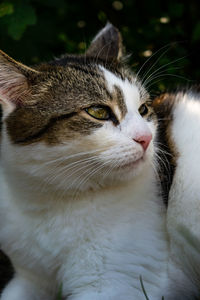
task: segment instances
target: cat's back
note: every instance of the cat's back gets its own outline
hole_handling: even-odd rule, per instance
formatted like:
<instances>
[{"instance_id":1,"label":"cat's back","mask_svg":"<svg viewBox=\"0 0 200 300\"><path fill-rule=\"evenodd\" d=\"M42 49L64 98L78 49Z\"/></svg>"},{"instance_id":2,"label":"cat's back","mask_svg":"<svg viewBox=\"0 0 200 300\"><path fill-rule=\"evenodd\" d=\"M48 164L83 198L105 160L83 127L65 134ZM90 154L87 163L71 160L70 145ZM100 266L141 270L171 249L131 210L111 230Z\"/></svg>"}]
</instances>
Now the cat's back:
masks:
<instances>
[{"instance_id":1,"label":"cat's back","mask_svg":"<svg viewBox=\"0 0 200 300\"><path fill-rule=\"evenodd\" d=\"M164 182L166 198L168 200L167 227L171 242L170 241L171 254L173 261L181 268L191 281L191 286L194 296L198 296L199 292L200 276L199 266L200 264L200 176L200 156L199 152L200 146L200 98L199 87L194 87L189 89L180 91L173 93L167 93L156 99L155 104L156 110L161 123L160 127L162 150L167 152L167 162L166 156L162 156L165 161L165 175L168 171L169 178L168 186Z\"/></svg>"},{"instance_id":2,"label":"cat's back","mask_svg":"<svg viewBox=\"0 0 200 300\"><path fill-rule=\"evenodd\" d=\"M159 134L160 148L165 152L162 158L170 163L165 168L165 172L168 172L168 180L170 184L167 188L166 193L168 194L175 176L178 173L188 178L187 183L188 187L193 182L190 189L190 193L195 179L198 181L199 170L198 161L200 161L199 151L200 143L199 133L200 127L200 91L198 87L195 87L190 89L181 90L177 92L163 94L154 101L154 105L159 121Z\"/></svg>"}]
</instances>

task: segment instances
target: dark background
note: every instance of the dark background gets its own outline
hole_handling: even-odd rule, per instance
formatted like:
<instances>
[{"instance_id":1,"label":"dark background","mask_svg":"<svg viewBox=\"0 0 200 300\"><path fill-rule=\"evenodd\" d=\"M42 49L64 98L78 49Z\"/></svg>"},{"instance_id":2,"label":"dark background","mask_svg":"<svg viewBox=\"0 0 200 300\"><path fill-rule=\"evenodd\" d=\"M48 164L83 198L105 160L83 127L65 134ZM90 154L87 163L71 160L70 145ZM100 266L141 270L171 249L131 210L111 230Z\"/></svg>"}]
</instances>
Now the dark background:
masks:
<instances>
[{"instance_id":1,"label":"dark background","mask_svg":"<svg viewBox=\"0 0 200 300\"><path fill-rule=\"evenodd\" d=\"M109 0L72 0L68 1L60 0L6 0L0 2L0 48L16 59L30 65L49 60L64 53L83 53L96 33L105 25L108 20L120 29L128 53L132 53L130 60L131 67L137 73L143 64L145 64L140 73L141 77L153 75L148 85L153 95L170 88L175 88L180 85L191 85L199 82L200 74L200 0L189 0L185 1L172 0L123 0L119 1ZM0 251L0 291L13 272L5 256ZM151 53L153 57L149 58Z\"/></svg>"},{"instance_id":2,"label":"dark background","mask_svg":"<svg viewBox=\"0 0 200 300\"><path fill-rule=\"evenodd\" d=\"M141 77L147 72L146 77L152 74L152 79L149 83L149 88L156 93L180 85L186 85L198 82L200 77L200 60L199 56L200 44L200 1L190 0L185 2L176 0L171 1L153 0L146 1L123 0L119 1L107 0L94 0L88 1L73 0L68 1L60 0L9 0L0 2L0 48L16 59L30 65L49 60L64 53L82 53L96 33L105 25L108 20L120 29L128 53L131 53L130 64L135 72L139 70L143 63L148 60L140 73ZM152 52L153 58L148 59Z\"/></svg>"}]
</instances>

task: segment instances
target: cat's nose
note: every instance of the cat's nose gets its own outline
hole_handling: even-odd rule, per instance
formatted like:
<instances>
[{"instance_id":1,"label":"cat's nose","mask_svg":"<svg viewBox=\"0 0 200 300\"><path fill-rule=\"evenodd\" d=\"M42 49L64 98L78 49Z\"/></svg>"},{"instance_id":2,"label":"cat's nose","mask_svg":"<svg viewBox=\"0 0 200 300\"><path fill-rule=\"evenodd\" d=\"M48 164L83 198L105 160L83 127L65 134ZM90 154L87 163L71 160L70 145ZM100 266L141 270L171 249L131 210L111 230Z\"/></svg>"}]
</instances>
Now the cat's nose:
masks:
<instances>
[{"instance_id":1,"label":"cat's nose","mask_svg":"<svg viewBox=\"0 0 200 300\"><path fill-rule=\"evenodd\" d=\"M152 139L152 134L146 134L148 135L143 135L139 136L136 138L134 138L134 141L140 144L141 144L141 145L143 148L145 152L148 147Z\"/></svg>"}]
</instances>

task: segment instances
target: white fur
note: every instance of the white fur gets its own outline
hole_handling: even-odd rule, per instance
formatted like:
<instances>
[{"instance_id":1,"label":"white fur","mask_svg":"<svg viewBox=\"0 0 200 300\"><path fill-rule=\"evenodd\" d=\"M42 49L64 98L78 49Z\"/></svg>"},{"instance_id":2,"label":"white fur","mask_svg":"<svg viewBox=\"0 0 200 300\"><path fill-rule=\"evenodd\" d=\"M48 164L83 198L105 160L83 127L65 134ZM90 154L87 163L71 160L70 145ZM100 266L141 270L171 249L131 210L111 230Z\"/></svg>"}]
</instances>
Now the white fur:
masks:
<instances>
[{"instance_id":1,"label":"white fur","mask_svg":"<svg viewBox=\"0 0 200 300\"><path fill-rule=\"evenodd\" d=\"M109 122L88 137L83 137L76 141L53 147L40 143L28 146L19 146L11 144L4 125L3 129L1 150L0 197L0 241L3 249L11 259L16 271L16 277L7 287L1 296L1 300L44 300L55 299L56 292L61 283L63 290L63 296L69 300L145 300L139 280L141 275L150 300L161 300L161 296L165 294L165 300L174 299L168 288L167 264L168 260L168 247L165 229L165 209L157 193L157 186L152 164L153 158L153 146L152 141L145 154L141 145L134 141L135 135L150 131L155 136L155 129L153 123L148 123L139 115L138 110L140 103L139 94L136 87L104 70L108 85L112 88L113 84L117 84L122 90L125 98L128 112L121 124L116 127Z\"/></svg>"},{"instance_id":2,"label":"white fur","mask_svg":"<svg viewBox=\"0 0 200 300\"><path fill-rule=\"evenodd\" d=\"M178 154L177 164L174 178L170 193L168 213L167 219L168 223L168 229L171 240L171 249L174 261L179 264L195 287L193 287L194 291L196 290L196 296L199 296L200 278L200 273L199 269L200 263L200 155L199 151L200 147L200 96L189 93L188 94L176 96L181 99L175 106L171 131L172 139Z\"/></svg>"},{"instance_id":3,"label":"white fur","mask_svg":"<svg viewBox=\"0 0 200 300\"><path fill-rule=\"evenodd\" d=\"M107 82L108 89L112 92L114 87L117 86L122 91L125 101L127 109L127 113L124 119L119 126L121 130L125 130L126 136L131 138L136 140L139 135L149 135L151 132L155 137L155 125L151 122L147 124L138 112L140 105L142 104L138 87L127 79L123 80L118 77L103 67L100 67L104 73L105 78ZM119 119L121 119L120 111L118 114Z\"/></svg>"},{"instance_id":4,"label":"white fur","mask_svg":"<svg viewBox=\"0 0 200 300\"><path fill-rule=\"evenodd\" d=\"M160 299L165 280L166 244L163 238L163 229L164 217L159 204L154 205L154 191L152 191L152 181L153 175L150 171L144 182L143 176L126 185L104 189L101 193L89 193L77 201L69 198L59 203L51 194L35 192L28 200L30 204L26 204L27 198L23 199L23 194L15 190L15 195L6 200L5 207L1 207L1 224L4 228L1 233L3 248L11 257L15 267L21 276L26 275L30 267L31 277L39 278L39 290L41 285L45 286L45 280L49 283L56 282L57 286L62 282L64 295L72 293L73 297L68 299L85 299L81 293L85 294L86 299L115 299L117 294L119 299L144 298L139 281L139 275L143 277L144 284L148 293L156 299ZM17 199L16 194L20 194L20 199ZM145 200L148 193L148 201ZM41 206L35 205L41 202ZM90 293L94 296L89 298Z\"/></svg>"},{"instance_id":5,"label":"white fur","mask_svg":"<svg viewBox=\"0 0 200 300\"><path fill-rule=\"evenodd\" d=\"M122 90L126 103L127 108L129 112L133 112L137 111L139 106L140 106L141 101L139 91L136 85L132 84L127 78L124 80L121 79L111 72L105 69L104 67L100 66L100 69L103 71L105 79L106 79L108 89L112 92L114 87L115 86L116 86Z\"/></svg>"}]
</instances>

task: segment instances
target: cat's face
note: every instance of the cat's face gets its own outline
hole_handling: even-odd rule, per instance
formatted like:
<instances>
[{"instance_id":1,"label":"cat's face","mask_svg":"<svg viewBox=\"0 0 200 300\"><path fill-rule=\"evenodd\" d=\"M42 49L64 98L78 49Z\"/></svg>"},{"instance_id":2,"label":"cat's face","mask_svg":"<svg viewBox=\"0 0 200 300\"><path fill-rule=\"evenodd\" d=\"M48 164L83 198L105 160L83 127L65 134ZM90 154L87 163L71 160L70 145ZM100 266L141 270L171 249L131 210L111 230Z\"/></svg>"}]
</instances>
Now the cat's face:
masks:
<instances>
[{"instance_id":1,"label":"cat's face","mask_svg":"<svg viewBox=\"0 0 200 300\"><path fill-rule=\"evenodd\" d=\"M58 189L66 190L86 190L131 179L152 163L154 153L153 144L156 128L156 119L153 111L149 104L148 95L134 76L119 65L120 37L116 29L108 25L96 38L89 49L87 55L82 57L68 56L48 64L42 65L36 69L30 69L12 60L1 53L0 97L3 105L3 122L2 157L7 165L12 165L13 170L18 170L28 176L40 179L42 183L50 184ZM117 34L118 39L114 49L118 46L117 56L110 58L112 47L108 48L105 57L96 57L106 45L107 34L113 35ZM106 44L95 54L97 43L102 42L102 38Z\"/></svg>"}]
</instances>

